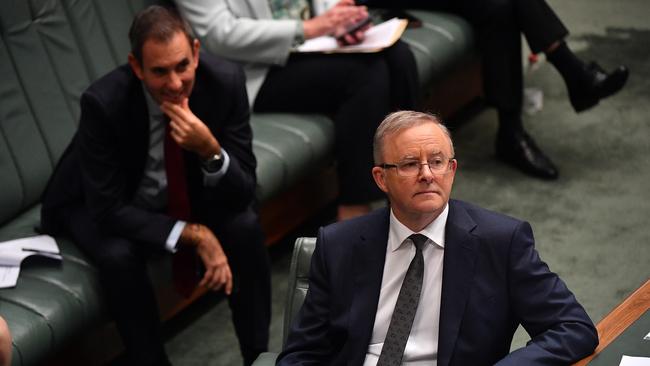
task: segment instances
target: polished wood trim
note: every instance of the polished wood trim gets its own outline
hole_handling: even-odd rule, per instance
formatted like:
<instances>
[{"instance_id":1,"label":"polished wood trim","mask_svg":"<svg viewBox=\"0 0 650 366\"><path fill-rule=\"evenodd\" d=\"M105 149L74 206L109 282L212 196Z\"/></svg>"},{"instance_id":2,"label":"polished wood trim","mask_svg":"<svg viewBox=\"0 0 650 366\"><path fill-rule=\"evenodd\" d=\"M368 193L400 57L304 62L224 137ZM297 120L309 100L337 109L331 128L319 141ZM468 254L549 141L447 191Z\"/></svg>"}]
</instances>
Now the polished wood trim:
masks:
<instances>
[{"instance_id":1,"label":"polished wood trim","mask_svg":"<svg viewBox=\"0 0 650 366\"><path fill-rule=\"evenodd\" d=\"M622 333L626 329L644 314L650 307L650 278L647 281L606 316L598 323L597 327L599 338L599 344L594 353L578 362L573 366L582 366L586 365Z\"/></svg>"}]
</instances>

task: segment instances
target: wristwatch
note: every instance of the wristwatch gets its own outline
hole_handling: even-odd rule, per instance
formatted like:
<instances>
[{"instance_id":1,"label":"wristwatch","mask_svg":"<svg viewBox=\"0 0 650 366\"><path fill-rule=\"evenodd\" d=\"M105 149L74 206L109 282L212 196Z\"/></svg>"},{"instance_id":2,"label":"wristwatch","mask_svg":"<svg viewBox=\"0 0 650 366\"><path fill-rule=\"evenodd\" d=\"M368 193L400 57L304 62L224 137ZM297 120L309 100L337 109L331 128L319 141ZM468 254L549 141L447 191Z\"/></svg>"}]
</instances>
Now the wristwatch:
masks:
<instances>
[{"instance_id":1,"label":"wristwatch","mask_svg":"<svg viewBox=\"0 0 650 366\"><path fill-rule=\"evenodd\" d=\"M221 154L214 154L207 159L203 161L202 162L202 166L207 172L212 173L219 171L223 165L223 161L222 156Z\"/></svg>"}]
</instances>

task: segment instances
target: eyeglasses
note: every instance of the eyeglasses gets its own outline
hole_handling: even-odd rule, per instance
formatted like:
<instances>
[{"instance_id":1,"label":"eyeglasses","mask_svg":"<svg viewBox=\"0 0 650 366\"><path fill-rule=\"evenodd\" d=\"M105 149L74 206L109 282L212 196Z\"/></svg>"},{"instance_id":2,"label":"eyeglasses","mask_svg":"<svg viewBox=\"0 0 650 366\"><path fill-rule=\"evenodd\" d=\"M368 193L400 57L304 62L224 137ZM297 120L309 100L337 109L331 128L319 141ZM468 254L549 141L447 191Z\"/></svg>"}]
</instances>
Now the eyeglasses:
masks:
<instances>
[{"instance_id":1,"label":"eyeglasses","mask_svg":"<svg viewBox=\"0 0 650 366\"><path fill-rule=\"evenodd\" d=\"M396 168L397 174L403 177L410 177L418 175L422 166L427 166L433 175L443 175L449 173L451 170L451 162L455 160L454 158L448 158L440 156L441 157L435 157L429 160L425 164L417 160L407 160L399 162L395 164L388 163L378 164L377 166L385 169Z\"/></svg>"}]
</instances>

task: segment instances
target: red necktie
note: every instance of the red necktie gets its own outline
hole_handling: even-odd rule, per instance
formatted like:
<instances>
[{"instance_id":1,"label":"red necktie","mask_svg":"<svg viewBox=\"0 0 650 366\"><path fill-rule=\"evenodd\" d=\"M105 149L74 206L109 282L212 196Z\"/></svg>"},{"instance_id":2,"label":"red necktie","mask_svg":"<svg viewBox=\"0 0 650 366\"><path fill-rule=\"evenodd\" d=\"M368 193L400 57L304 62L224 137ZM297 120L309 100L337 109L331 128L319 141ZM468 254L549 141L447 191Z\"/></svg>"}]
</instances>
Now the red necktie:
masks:
<instances>
[{"instance_id":1,"label":"red necktie","mask_svg":"<svg viewBox=\"0 0 650 366\"><path fill-rule=\"evenodd\" d=\"M164 145L164 156L167 180L167 187L168 199L167 212L170 216L179 220L188 221L191 219L191 210L188 193L185 165L182 148L175 142L171 136L169 123L166 123ZM180 245L173 257L173 261L172 265L174 286L179 293L186 297L190 297L199 281L197 270L198 266L196 254L193 248L184 245Z\"/></svg>"}]
</instances>

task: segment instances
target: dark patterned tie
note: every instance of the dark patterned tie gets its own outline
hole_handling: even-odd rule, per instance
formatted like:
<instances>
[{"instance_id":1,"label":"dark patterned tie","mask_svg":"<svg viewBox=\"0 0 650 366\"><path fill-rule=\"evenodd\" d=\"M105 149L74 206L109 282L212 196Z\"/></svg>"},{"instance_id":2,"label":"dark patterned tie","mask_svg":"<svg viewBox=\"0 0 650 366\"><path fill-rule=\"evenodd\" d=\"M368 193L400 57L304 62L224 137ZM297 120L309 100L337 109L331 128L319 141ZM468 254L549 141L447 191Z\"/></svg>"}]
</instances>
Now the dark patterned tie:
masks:
<instances>
[{"instance_id":1,"label":"dark patterned tie","mask_svg":"<svg viewBox=\"0 0 650 366\"><path fill-rule=\"evenodd\" d=\"M422 249L428 238L421 234L414 234L409 237L415 246L416 252L415 256L411 262L404 278L384 342L377 366L400 366L406 344L409 336L418 305L422 286L424 270L424 261Z\"/></svg>"},{"instance_id":2,"label":"dark patterned tie","mask_svg":"<svg viewBox=\"0 0 650 366\"><path fill-rule=\"evenodd\" d=\"M179 220L189 221L191 217L191 210L187 186L185 165L182 148L173 139L170 134L169 119L165 118L166 125L165 129L164 150L164 156L167 181L167 190L168 196L167 213L172 217ZM197 273L197 259L196 254L193 248L186 246L179 246L173 257L172 266L174 286L179 293L186 297L190 297L199 280Z\"/></svg>"}]
</instances>

